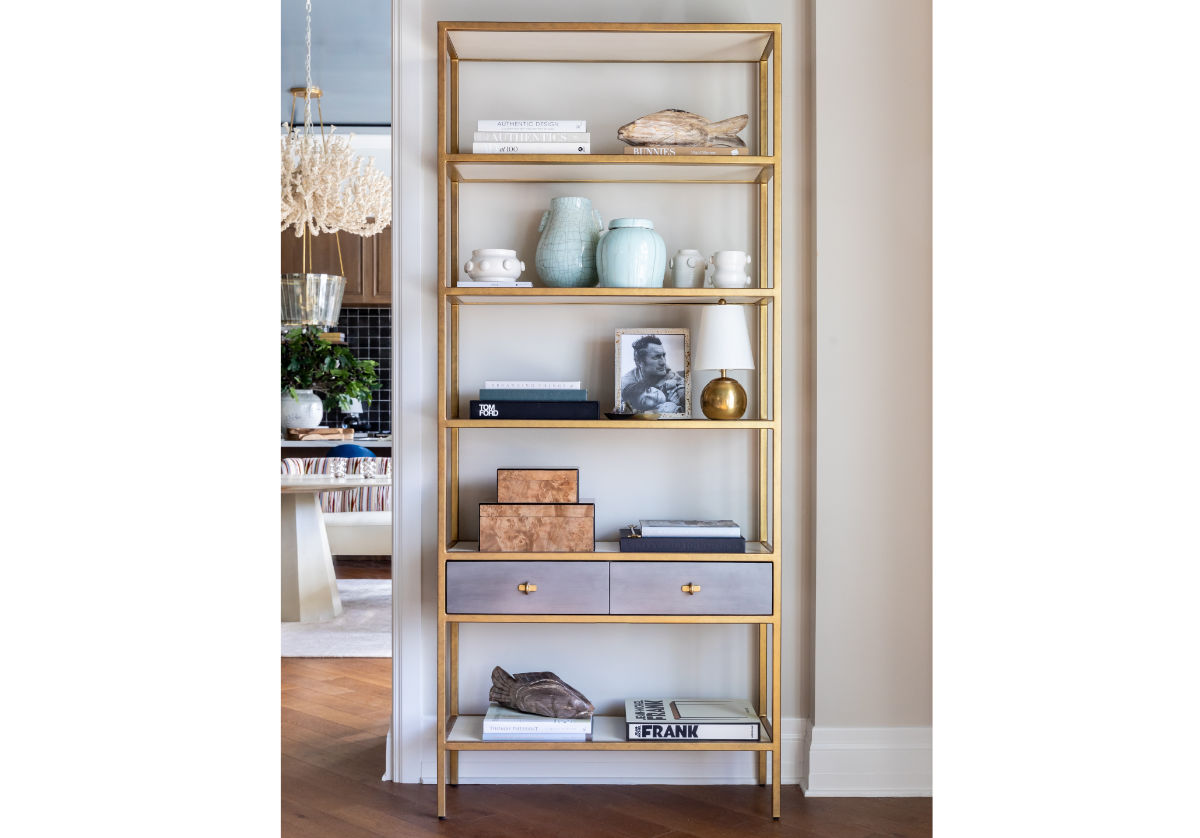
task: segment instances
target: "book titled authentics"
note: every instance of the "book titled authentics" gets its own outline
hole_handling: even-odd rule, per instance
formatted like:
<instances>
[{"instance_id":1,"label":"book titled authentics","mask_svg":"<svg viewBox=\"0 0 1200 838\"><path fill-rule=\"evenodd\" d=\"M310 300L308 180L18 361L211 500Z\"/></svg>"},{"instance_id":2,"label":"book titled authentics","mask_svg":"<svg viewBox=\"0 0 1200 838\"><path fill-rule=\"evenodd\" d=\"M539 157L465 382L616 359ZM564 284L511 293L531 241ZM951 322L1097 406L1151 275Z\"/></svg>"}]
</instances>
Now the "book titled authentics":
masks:
<instances>
[{"instance_id":1,"label":"book titled authentics","mask_svg":"<svg viewBox=\"0 0 1200 838\"><path fill-rule=\"evenodd\" d=\"M634 740L721 740L756 741L760 738L760 720L752 704L746 699L696 699L632 698L626 700L626 713L627 739Z\"/></svg>"},{"instance_id":2,"label":"book titled authentics","mask_svg":"<svg viewBox=\"0 0 1200 838\"><path fill-rule=\"evenodd\" d=\"M475 131L473 137L473 142L518 143L590 143L590 132L542 131Z\"/></svg>"}]
</instances>

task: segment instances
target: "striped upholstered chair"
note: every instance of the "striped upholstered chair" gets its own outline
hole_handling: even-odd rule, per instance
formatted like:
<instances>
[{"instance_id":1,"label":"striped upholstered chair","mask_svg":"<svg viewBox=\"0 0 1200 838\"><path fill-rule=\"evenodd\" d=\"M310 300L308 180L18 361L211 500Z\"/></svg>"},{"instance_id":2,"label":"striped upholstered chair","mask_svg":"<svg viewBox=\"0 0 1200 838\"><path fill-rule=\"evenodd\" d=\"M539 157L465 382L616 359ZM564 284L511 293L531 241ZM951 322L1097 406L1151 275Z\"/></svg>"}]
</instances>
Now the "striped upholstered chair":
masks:
<instances>
[{"instance_id":1,"label":"striped upholstered chair","mask_svg":"<svg viewBox=\"0 0 1200 838\"><path fill-rule=\"evenodd\" d=\"M320 493L319 498L324 517L331 553L337 555L390 556L392 551L391 500L391 486L378 487L361 487L343 491ZM328 458L281 458L281 474L329 474L330 464ZM363 461L375 462L379 477L391 474L391 457L376 458L347 458L347 474L361 473Z\"/></svg>"}]
</instances>

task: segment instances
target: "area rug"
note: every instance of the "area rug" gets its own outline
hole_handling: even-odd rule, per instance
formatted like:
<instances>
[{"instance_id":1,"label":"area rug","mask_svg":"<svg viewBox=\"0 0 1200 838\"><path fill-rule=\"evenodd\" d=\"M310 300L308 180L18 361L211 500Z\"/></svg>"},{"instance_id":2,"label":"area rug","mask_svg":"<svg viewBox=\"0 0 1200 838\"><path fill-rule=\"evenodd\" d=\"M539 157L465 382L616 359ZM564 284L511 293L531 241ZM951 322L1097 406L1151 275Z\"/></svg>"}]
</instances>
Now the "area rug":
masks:
<instances>
[{"instance_id":1,"label":"area rug","mask_svg":"<svg viewBox=\"0 0 1200 838\"><path fill-rule=\"evenodd\" d=\"M313 623L281 622L281 657L391 657L392 644L391 623L391 581L386 579L339 579L337 584L343 607L343 615L326 621Z\"/></svg>"}]
</instances>

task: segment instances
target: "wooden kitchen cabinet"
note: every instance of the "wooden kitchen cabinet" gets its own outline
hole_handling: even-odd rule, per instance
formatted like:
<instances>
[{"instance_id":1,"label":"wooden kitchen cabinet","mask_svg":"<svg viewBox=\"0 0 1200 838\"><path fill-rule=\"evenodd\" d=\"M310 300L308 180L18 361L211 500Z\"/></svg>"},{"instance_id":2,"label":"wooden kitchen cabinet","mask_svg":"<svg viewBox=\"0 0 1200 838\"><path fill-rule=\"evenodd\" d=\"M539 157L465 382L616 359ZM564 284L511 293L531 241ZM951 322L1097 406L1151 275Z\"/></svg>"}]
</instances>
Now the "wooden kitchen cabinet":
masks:
<instances>
[{"instance_id":1,"label":"wooden kitchen cabinet","mask_svg":"<svg viewBox=\"0 0 1200 838\"><path fill-rule=\"evenodd\" d=\"M315 236L310 239L313 249L311 264L313 273L340 273L336 238L340 238L341 262L347 282L342 302L342 306L386 306L391 304L391 231L389 226L374 236L364 237L344 233ZM295 236L293 229L287 229L281 233L281 273L302 273L302 238Z\"/></svg>"}]
</instances>

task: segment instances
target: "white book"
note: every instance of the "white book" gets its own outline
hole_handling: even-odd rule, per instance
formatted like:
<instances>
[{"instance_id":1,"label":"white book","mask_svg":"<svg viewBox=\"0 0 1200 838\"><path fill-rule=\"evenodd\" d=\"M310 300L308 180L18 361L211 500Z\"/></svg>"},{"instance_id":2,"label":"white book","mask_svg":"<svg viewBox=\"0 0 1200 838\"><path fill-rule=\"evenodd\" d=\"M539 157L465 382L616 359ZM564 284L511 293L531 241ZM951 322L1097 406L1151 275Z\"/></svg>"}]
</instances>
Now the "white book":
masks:
<instances>
[{"instance_id":1,"label":"white book","mask_svg":"<svg viewBox=\"0 0 1200 838\"><path fill-rule=\"evenodd\" d=\"M565 142L513 143L489 142L474 142L472 146L472 153L483 154L590 154L590 142L569 143Z\"/></svg>"},{"instance_id":2,"label":"white book","mask_svg":"<svg viewBox=\"0 0 1200 838\"><path fill-rule=\"evenodd\" d=\"M526 380L486 380L483 385L483 389L582 389L582 381L548 381Z\"/></svg>"},{"instance_id":3,"label":"white book","mask_svg":"<svg viewBox=\"0 0 1200 838\"><path fill-rule=\"evenodd\" d=\"M471 280L461 280L457 282L457 287L532 287L532 281L484 280L477 281Z\"/></svg>"},{"instance_id":4,"label":"white book","mask_svg":"<svg viewBox=\"0 0 1200 838\"><path fill-rule=\"evenodd\" d=\"M744 699L641 699L626 699L626 734L628 739L671 740L740 740L757 741L760 737L760 720L752 704Z\"/></svg>"},{"instance_id":5,"label":"white book","mask_svg":"<svg viewBox=\"0 0 1200 838\"><path fill-rule=\"evenodd\" d=\"M584 142L590 142L590 132L548 131L475 131L472 141L479 142L567 142L571 143Z\"/></svg>"},{"instance_id":6,"label":"white book","mask_svg":"<svg viewBox=\"0 0 1200 838\"><path fill-rule=\"evenodd\" d=\"M592 733L592 718L558 718L526 713L492 703L483 719L482 728L484 735L491 733L524 734L577 734L581 736Z\"/></svg>"},{"instance_id":7,"label":"white book","mask_svg":"<svg viewBox=\"0 0 1200 838\"><path fill-rule=\"evenodd\" d=\"M585 120L533 119L510 119L506 120L477 120L477 131L529 131L552 132L583 132L587 130Z\"/></svg>"},{"instance_id":8,"label":"white book","mask_svg":"<svg viewBox=\"0 0 1200 838\"><path fill-rule=\"evenodd\" d=\"M484 731L481 738L484 742L493 742L512 741L516 742L529 741L560 742L581 742L590 741L591 733L518 733L488 732Z\"/></svg>"},{"instance_id":9,"label":"white book","mask_svg":"<svg viewBox=\"0 0 1200 838\"><path fill-rule=\"evenodd\" d=\"M640 520L640 534L645 537L741 537L740 525L731 520L717 520L713 521L695 520L644 520Z\"/></svg>"}]
</instances>

